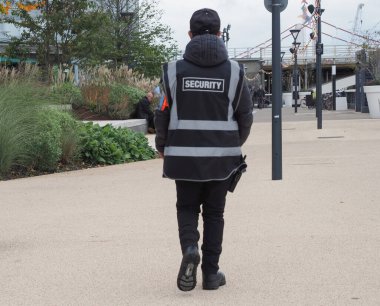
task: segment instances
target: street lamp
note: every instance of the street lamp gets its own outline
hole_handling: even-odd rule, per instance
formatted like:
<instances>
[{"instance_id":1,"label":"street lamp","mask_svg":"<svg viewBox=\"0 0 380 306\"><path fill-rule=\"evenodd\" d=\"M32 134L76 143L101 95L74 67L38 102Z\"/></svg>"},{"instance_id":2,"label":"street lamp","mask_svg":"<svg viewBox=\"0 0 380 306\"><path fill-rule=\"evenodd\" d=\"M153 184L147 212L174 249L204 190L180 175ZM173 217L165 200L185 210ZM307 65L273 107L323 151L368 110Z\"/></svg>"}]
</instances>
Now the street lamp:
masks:
<instances>
[{"instance_id":1,"label":"street lamp","mask_svg":"<svg viewBox=\"0 0 380 306\"><path fill-rule=\"evenodd\" d=\"M228 49L228 42L230 39L229 32L231 28L231 25L229 24L228 23L227 28L224 28L222 33L222 37L223 41L226 45L227 51Z\"/></svg>"},{"instance_id":2,"label":"street lamp","mask_svg":"<svg viewBox=\"0 0 380 306\"><path fill-rule=\"evenodd\" d=\"M312 15L316 16L317 24L317 33L316 56L316 103L317 125L317 129L322 129L322 59L323 51L322 37L321 20L321 16L325 10L321 8L321 0L316 0L315 5L309 5L308 10ZM315 34L313 34L311 38L314 38Z\"/></svg>"},{"instance_id":3,"label":"street lamp","mask_svg":"<svg viewBox=\"0 0 380 306\"><path fill-rule=\"evenodd\" d=\"M123 33L126 37L127 47L127 54L126 52L124 61L129 65L131 65L131 63L129 63L130 58L130 54L129 50L130 50L131 35L131 31L133 27L134 17L135 17L135 13L131 11L122 11L120 14L121 20L123 24L122 26L123 28ZM121 49L121 45L122 45L121 41L121 37L118 39L120 40L117 48ZM126 36L125 33L125 24L126 26L126 32L127 30ZM121 33L117 33L119 34L120 37Z\"/></svg>"},{"instance_id":4,"label":"street lamp","mask_svg":"<svg viewBox=\"0 0 380 306\"><path fill-rule=\"evenodd\" d=\"M280 14L287 6L289 0L264 0L264 5L268 11L272 13L272 73L273 77L272 92L273 93L272 98L272 180L282 180L282 116L281 112L282 104L281 68L281 29L280 25L281 21Z\"/></svg>"},{"instance_id":5,"label":"street lamp","mask_svg":"<svg viewBox=\"0 0 380 306\"><path fill-rule=\"evenodd\" d=\"M300 30L298 29L291 29L290 32L295 41L296 41L300 32Z\"/></svg>"},{"instance_id":6,"label":"street lamp","mask_svg":"<svg viewBox=\"0 0 380 306\"><path fill-rule=\"evenodd\" d=\"M299 47L301 43L297 42L297 38L300 32L300 30L296 29L291 29L290 32L294 39L293 46L289 51L294 55L294 58L295 62L293 68L293 80L294 88L293 95L295 103L295 113L297 113L298 95L298 89L299 77L298 73L297 56Z\"/></svg>"}]
</instances>

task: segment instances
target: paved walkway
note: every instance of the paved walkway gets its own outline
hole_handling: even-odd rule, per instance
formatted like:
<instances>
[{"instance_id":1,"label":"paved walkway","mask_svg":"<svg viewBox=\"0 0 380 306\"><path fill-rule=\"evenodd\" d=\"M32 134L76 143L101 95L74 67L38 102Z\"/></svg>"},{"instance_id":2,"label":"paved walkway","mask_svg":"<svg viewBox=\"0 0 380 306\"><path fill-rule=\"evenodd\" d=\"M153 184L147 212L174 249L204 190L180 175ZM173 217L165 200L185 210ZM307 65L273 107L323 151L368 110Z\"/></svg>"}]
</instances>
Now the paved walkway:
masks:
<instances>
[{"instance_id":1,"label":"paved walkway","mask_svg":"<svg viewBox=\"0 0 380 306\"><path fill-rule=\"evenodd\" d=\"M271 181L271 123L262 118L270 116L270 109L257 113L252 133L244 148L244 153L248 155L249 168L234 194L229 194L226 215L225 238L221 266L227 277L227 285L216 292L202 291L200 285L187 294L176 289L176 277L181 257L177 234L174 183L161 178L162 160L157 160L0 182L0 305L261 305L355 305L376 306L380 301L380 120L370 120L368 114L352 114L343 120L325 120L323 130L317 130L315 120L303 121L308 115L295 115L284 109L283 138L283 181Z\"/></svg>"}]
</instances>

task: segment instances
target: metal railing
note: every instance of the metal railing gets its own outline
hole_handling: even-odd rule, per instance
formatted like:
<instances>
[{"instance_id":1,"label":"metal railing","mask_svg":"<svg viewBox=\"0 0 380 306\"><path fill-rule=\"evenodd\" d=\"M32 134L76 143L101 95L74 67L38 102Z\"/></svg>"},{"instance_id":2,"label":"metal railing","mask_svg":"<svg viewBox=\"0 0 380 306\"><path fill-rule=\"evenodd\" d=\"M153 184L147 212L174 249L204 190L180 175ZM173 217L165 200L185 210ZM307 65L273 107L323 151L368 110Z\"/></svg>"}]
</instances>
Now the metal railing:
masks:
<instances>
[{"instance_id":1,"label":"metal railing","mask_svg":"<svg viewBox=\"0 0 380 306\"><path fill-rule=\"evenodd\" d=\"M324 45L324 54L322 55L322 59L324 63L354 63L356 60L356 52L360 50L360 48L346 45ZM265 61L264 65L271 65L272 61L272 50L271 46L266 48L255 49L251 48L232 48L228 49L228 53L230 58L240 59L255 59ZM311 45L307 46L308 47L301 46L298 53L298 60L300 64L305 63L310 63L315 62L316 57L315 52L315 47ZM292 55L289 50L290 47L284 47L280 50L285 52L283 60L283 64L292 64L294 60Z\"/></svg>"}]
</instances>

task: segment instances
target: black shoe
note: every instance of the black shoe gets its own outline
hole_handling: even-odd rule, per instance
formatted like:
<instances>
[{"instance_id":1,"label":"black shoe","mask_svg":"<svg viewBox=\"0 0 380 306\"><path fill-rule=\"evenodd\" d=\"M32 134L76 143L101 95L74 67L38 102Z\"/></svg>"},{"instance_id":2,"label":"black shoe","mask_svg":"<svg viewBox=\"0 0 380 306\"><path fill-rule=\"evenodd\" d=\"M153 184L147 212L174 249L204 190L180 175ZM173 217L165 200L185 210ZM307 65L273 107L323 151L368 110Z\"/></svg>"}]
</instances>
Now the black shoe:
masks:
<instances>
[{"instance_id":1,"label":"black shoe","mask_svg":"<svg viewBox=\"0 0 380 306\"><path fill-rule=\"evenodd\" d=\"M197 246L189 246L186 250L183 256L180 268L177 279L177 285L180 290L185 291L189 291L195 288L196 284L197 267L200 261L200 257Z\"/></svg>"},{"instance_id":2,"label":"black shoe","mask_svg":"<svg viewBox=\"0 0 380 306\"><path fill-rule=\"evenodd\" d=\"M218 271L217 274L213 274L207 275L203 274L203 289L206 290L215 290L222 286L226 284L226 281L224 273L220 271Z\"/></svg>"}]
</instances>

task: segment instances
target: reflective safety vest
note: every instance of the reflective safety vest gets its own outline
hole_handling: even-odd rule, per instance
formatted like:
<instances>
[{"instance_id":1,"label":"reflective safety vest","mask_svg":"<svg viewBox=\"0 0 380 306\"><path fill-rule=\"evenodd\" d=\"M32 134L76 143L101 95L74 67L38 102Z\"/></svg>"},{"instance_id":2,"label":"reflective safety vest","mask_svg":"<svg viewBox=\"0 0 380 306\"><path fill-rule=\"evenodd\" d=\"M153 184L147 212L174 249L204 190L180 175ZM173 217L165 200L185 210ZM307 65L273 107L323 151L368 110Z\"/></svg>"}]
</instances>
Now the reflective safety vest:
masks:
<instances>
[{"instance_id":1,"label":"reflective safety vest","mask_svg":"<svg viewBox=\"0 0 380 306\"><path fill-rule=\"evenodd\" d=\"M211 67L201 67L184 60L180 60L164 64L163 78L165 91L170 112L170 119L166 144L164 151L164 176L178 180L200 181L225 180L237 169L240 164L241 150L238 124L234 117L234 112L239 102L243 84L244 72L243 67L234 61L228 60L219 65Z\"/></svg>"}]
</instances>

